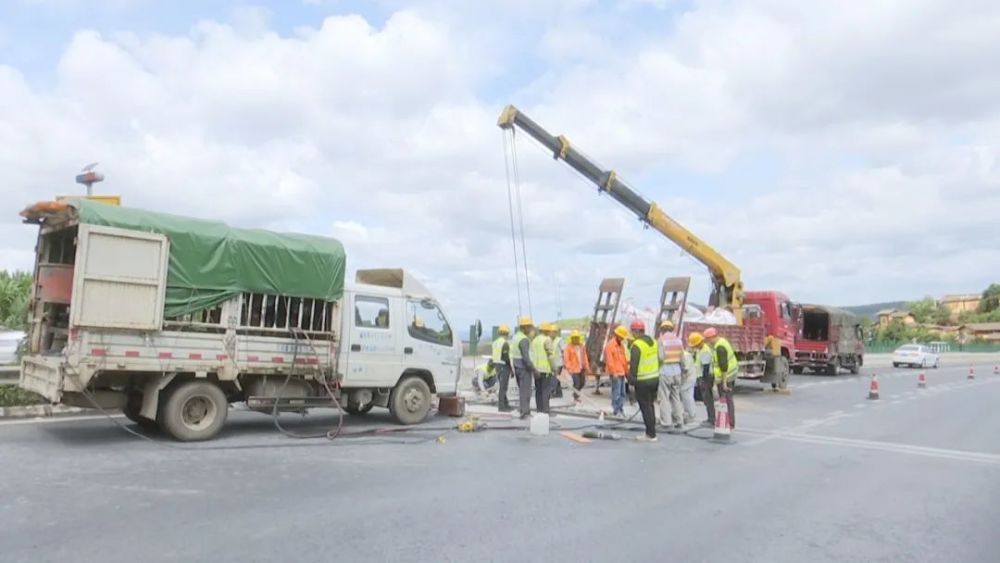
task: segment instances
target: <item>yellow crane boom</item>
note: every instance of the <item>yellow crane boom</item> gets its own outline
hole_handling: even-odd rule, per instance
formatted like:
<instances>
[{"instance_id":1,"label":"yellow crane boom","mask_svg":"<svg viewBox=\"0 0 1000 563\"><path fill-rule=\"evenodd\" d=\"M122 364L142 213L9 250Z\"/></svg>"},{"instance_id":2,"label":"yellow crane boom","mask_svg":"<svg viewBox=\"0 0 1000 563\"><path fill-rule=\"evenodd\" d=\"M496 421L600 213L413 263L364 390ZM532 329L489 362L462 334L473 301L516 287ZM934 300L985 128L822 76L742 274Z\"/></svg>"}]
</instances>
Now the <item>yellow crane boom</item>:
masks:
<instances>
[{"instance_id":1,"label":"yellow crane boom","mask_svg":"<svg viewBox=\"0 0 1000 563\"><path fill-rule=\"evenodd\" d=\"M728 307L736 317L738 323L742 325L742 310L744 293L740 269L700 238L665 213L656 203L647 200L618 178L614 171L602 169L574 147L564 135L554 136L514 106L508 104L500 114L497 124L504 129L519 128L553 152L553 158L563 161L639 217L642 221L668 238L707 267L712 278L714 288L708 304Z\"/></svg>"}]
</instances>

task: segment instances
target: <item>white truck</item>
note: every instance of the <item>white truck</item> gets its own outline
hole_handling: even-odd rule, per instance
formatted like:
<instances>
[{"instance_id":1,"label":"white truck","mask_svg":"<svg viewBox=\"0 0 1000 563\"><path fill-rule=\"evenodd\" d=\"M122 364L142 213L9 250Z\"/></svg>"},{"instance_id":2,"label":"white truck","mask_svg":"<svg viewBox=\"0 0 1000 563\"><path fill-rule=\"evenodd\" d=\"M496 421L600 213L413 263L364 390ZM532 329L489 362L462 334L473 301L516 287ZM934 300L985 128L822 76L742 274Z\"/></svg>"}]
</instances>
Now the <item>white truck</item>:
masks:
<instances>
[{"instance_id":1,"label":"white truck","mask_svg":"<svg viewBox=\"0 0 1000 563\"><path fill-rule=\"evenodd\" d=\"M22 358L19 386L59 404L122 410L129 419L145 427L157 427L178 441L209 440L222 429L230 403L245 402L252 409L267 413L341 404L352 416L366 413L375 406L386 407L400 424L415 424L427 418L433 395L453 395L457 389L462 346L432 294L402 269L359 270L354 287L344 287L345 258L341 243L327 238L231 228L223 224L78 200L71 202L41 202L22 211L27 222L39 225L27 352Z\"/></svg>"}]
</instances>

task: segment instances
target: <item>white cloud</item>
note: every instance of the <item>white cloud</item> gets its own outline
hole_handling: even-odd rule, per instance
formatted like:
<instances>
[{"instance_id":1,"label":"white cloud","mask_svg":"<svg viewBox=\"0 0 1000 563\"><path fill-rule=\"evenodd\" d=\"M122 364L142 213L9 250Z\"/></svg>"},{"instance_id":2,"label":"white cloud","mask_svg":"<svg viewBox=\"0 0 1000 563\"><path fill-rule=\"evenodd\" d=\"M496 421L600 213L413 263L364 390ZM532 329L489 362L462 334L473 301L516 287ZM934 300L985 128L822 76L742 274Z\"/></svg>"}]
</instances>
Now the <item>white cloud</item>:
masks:
<instances>
[{"instance_id":1,"label":"white cloud","mask_svg":"<svg viewBox=\"0 0 1000 563\"><path fill-rule=\"evenodd\" d=\"M5 172L0 209L0 267L29 267L34 232L17 223L16 213L25 203L75 189L70 178L86 161L99 160L109 179L101 189L122 193L128 205L223 219L238 224L336 235L347 245L350 267L404 266L424 276L463 325L476 315L491 323L513 318L517 307L500 134L494 123L502 104L512 100L554 133L566 133L590 155L635 181L638 188L742 267L749 288L777 288L803 300L845 303L978 290L995 276L1000 198L1000 74L986 71L1000 58L999 11L988 1L957 11L944 2L847 4L840 2L699 2L684 11L678 2L651 2L664 13L663 32L643 31L633 21L643 1L609 9L595 2L571 0L557 3L426 4L397 10L379 28L357 15L334 16L283 36L268 28L266 13L251 8L234 14L232 23L202 20L182 35L101 34L82 29L67 43L50 87L27 83L24 70L0 66L0 166ZM534 315L552 317L559 296L564 314L586 314L601 276L627 276L626 290L638 303L653 302L666 275L696 275L693 298L702 302L708 290L703 267L651 232L643 232L637 220L524 138L518 142ZM743 167L767 160L768 171L742 174ZM686 179L684 185L659 185L675 173Z\"/></svg>"}]
</instances>

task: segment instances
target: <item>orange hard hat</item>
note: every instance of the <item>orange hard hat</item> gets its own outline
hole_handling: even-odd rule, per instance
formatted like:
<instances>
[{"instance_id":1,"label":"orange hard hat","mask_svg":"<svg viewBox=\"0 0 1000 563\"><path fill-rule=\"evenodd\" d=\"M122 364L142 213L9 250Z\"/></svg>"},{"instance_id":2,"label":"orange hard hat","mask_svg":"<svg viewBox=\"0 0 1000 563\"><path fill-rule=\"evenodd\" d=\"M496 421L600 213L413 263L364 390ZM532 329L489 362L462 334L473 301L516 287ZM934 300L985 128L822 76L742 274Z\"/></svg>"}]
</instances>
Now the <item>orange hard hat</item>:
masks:
<instances>
[{"instance_id":1,"label":"orange hard hat","mask_svg":"<svg viewBox=\"0 0 1000 563\"><path fill-rule=\"evenodd\" d=\"M713 327L709 327L709 328L705 330L703 334L704 338L709 339L713 338L717 336L717 332L715 328Z\"/></svg>"},{"instance_id":2,"label":"orange hard hat","mask_svg":"<svg viewBox=\"0 0 1000 563\"><path fill-rule=\"evenodd\" d=\"M633 331L638 331L645 332L645 323L640 319L634 319L630 324L630 329Z\"/></svg>"}]
</instances>

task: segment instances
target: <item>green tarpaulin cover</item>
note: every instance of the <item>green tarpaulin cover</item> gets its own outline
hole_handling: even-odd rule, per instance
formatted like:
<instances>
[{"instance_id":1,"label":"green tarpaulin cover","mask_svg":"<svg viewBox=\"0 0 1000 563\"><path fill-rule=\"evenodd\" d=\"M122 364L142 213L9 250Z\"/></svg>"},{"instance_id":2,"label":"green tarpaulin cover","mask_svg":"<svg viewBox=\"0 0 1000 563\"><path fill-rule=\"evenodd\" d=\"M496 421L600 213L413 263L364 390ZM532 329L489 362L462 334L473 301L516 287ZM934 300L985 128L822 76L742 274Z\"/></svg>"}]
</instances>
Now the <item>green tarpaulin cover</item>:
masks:
<instances>
[{"instance_id":1,"label":"green tarpaulin cover","mask_svg":"<svg viewBox=\"0 0 1000 563\"><path fill-rule=\"evenodd\" d=\"M220 222L172 215L110 205L78 199L71 204L76 208L81 223L160 233L169 237L170 251L166 291L165 317L174 317L213 307L242 292L257 292L329 300L339 299L343 295L346 261L343 245L335 239L301 234L285 234L256 229L237 229Z\"/></svg>"}]
</instances>

